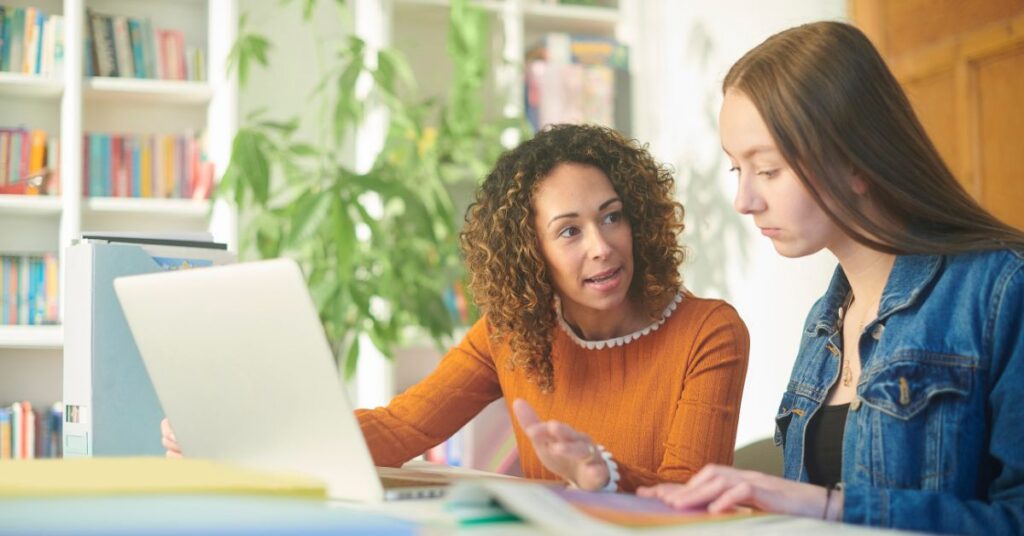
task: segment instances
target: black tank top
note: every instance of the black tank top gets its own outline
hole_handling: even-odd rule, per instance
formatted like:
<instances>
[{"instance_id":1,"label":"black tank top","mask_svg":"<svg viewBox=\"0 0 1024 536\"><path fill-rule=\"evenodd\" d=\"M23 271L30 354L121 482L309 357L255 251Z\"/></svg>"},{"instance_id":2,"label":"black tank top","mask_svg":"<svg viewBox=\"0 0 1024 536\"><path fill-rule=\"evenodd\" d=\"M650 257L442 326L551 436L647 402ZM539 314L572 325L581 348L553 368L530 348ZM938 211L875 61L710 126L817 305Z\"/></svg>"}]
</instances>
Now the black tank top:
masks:
<instances>
[{"instance_id":1,"label":"black tank top","mask_svg":"<svg viewBox=\"0 0 1024 536\"><path fill-rule=\"evenodd\" d=\"M822 406L808 424L805 446L805 461L808 473L809 482L816 485L825 486L832 486L841 481L842 458L842 448L844 431L849 408L848 404Z\"/></svg>"}]
</instances>

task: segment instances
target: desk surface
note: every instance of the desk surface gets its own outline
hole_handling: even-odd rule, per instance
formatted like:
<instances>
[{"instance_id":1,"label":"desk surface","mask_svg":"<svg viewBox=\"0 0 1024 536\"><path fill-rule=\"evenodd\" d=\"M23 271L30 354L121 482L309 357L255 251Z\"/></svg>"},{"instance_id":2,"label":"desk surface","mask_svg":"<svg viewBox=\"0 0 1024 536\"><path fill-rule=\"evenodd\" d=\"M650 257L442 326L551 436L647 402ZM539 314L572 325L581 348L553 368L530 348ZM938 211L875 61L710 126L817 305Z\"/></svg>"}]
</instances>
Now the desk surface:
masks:
<instances>
[{"instance_id":1,"label":"desk surface","mask_svg":"<svg viewBox=\"0 0 1024 536\"><path fill-rule=\"evenodd\" d=\"M374 505L332 502L323 503L316 500L233 496L168 495L0 500L0 535L120 535L173 536L206 534L253 535L300 534L317 535L352 533L372 535L450 534L513 536L540 534L544 531L536 525L514 522L461 525L445 510L443 500L400 501ZM643 530L642 534L690 534L697 535L782 534L789 536L804 534L877 534L875 530L808 519L780 516L761 516L740 520Z\"/></svg>"},{"instance_id":2,"label":"desk surface","mask_svg":"<svg viewBox=\"0 0 1024 536\"><path fill-rule=\"evenodd\" d=\"M508 491L509 484L500 484L506 493L501 496L514 511L535 513L538 523L504 522L460 524L458 518L447 510L445 499L400 501L373 504L255 495L198 494L194 493L91 496L57 496L0 500L0 534L37 535L152 535L251 534L259 535L298 534L312 535L350 533L374 535L455 534L522 535L543 533L616 534L633 532L619 526L601 523L560 501L553 503L542 487L525 487L526 492ZM739 534L760 533L793 535L822 533L865 534L874 530L793 517L764 515L732 520L642 529L643 534ZM480 472L416 464L417 469L455 474L480 475Z\"/></svg>"},{"instance_id":3,"label":"desk surface","mask_svg":"<svg viewBox=\"0 0 1024 536\"><path fill-rule=\"evenodd\" d=\"M789 516L764 515L736 520L657 528L646 528L636 531L625 529L615 531L627 534L660 535L665 534L706 535L745 535L754 534L763 535L778 534L787 536L832 534L851 535L866 535L893 534L897 532ZM468 525L460 525L444 510L444 500L399 501L374 505L356 505L348 503L330 503L329 507L356 512L372 512L412 522L426 528L428 534L481 534L504 536L537 535L544 532L539 526L518 522L505 522Z\"/></svg>"}]
</instances>

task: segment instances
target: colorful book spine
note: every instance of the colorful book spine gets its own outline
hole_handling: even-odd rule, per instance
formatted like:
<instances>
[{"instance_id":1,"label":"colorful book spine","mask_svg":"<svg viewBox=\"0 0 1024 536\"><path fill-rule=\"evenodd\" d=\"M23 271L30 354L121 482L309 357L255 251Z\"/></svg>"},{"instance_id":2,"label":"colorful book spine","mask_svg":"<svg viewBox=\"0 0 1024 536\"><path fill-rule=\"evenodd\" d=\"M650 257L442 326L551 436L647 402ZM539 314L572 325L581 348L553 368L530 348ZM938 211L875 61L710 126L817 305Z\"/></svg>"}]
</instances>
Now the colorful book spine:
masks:
<instances>
[{"instance_id":1,"label":"colorful book spine","mask_svg":"<svg viewBox=\"0 0 1024 536\"><path fill-rule=\"evenodd\" d=\"M13 459L24 459L23 440L24 431L23 428L23 417L22 406L20 402L14 402L10 409L12 417L11 420L11 450Z\"/></svg>"},{"instance_id":2,"label":"colorful book spine","mask_svg":"<svg viewBox=\"0 0 1024 536\"><path fill-rule=\"evenodd\" d=\"M0 408L0 459L12 459L12 433L11 428L12 424L11 413L10 409L6 408Z\"/></svg>"}]
</instances>

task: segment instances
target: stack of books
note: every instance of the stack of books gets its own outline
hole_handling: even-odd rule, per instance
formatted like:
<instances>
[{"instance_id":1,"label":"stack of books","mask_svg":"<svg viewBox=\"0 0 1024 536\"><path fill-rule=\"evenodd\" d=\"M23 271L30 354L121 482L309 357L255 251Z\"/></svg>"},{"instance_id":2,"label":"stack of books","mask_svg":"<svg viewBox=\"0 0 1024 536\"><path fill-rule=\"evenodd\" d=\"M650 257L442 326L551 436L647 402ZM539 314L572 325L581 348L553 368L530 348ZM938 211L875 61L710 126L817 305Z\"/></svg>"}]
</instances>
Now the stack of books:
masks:
<instances>
[{"instance_id":1,"label":"stack of books","mask_svg":"<svg viewBox=\"0 0 1024 536\"><path fill-rule=\"evenodd\" d=\"M61 446L63 411L59 402L46 409L37 410L27 401L15 403L7 407L0 407L0 459L18 459L57 458L61 457Z\"/></svg>"},{"instance_id":2,"label":"stack of books","mask_svg":"<svg viewBox=\"0 0 1024 536\"><path fill-rule=\"evenodd\" d=\"M38 8L32 7L12 7L0 5L0 71L58 78L63 69L64 30L62 15L48 15Z\"/></svg>"},{"instance_id":3,"label":"stack of books","mask_svg":"<svg viewBox=\"0 0 1024 536\"><path fill-rule=\"evenodd\" d=\"M38 129L29 130L23 127L5 128L0 127L0 194L42 194L55 195L59 193L59 138L48 136L45 131ZM38 181L30 180L34 177L39 177Z\"/></svg>"},{"instance_id":4,"label":"stack of books","mask_svg":"<svg viewBox=\"0 0 1024 536\"><path fill-rule=\"evenodd\" d=\"M206 161L201 139L192 134L170 135L86 133L83 140L83 195L91 197L180 198L193 199L208 199L212 187L214 174L213 163Z\"/></svg>"},{"instance_id":5,"label":"stack of books","mask_svg":"<svg viewBox=\"0 0 1024 536\"><path fill-rule=\"evenodd\" d=\"M612 127L628 134L631 129L628 51L626 46L611 38L553 33L547 35L527 53L525 103L527 118L536 131L547 125L559 123L589 123Z\"/></svg>"},{"instance_id":6,"label":"stack of books","mask_svg":"<svg viewBox=\"0 0 1024 536\"><path fill-rule=\"evenodd\" d=\"M41 255L4 256L0 257L0 325L31 325L56 324L59 320L58 259L55 253L45 253Z\"/></svg>"},{"instance_id":7,"label":"stack of books","mask_svg":"<svg viewBox=\"0 0 1024 536\"><path fill-rule=\"evenodd\" d=\"M183 31L176 29L155 29L148 18L139 19L118 15L107 15L89 11L87 15L86 60L84 67L87 76L111 77L189 81L206 81L205 55L202 48L185 47Z\"/></svg>"}]
</instances>

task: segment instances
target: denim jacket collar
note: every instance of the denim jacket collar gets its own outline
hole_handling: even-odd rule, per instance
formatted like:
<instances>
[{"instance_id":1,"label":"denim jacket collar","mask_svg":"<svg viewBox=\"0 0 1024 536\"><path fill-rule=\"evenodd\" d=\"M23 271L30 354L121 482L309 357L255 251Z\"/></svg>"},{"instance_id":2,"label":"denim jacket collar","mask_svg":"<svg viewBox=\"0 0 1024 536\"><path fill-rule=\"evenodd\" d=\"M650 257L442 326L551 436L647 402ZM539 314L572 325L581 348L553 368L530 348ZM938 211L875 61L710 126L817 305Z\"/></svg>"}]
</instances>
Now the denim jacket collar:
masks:
<instances>
[{"instance_id":1,"label":"denim jacket collar","mask_svg":"<svg viewBox=\"0 0 1024 536\"><path fill-rule=\"evenodd\" d=\"M880 302L877 320L882 322L888 316L895 312L910 306L916 301L926 287L934 280L942 265L943 257L939 255L900 255L896 258L888 279ZM841 265L837 265L828 288L817 309L818 313L808 325L808 333L817 336L833 333L838 329L838 310L845 303L851 287Z\"/></svg>"}]
</instances>

